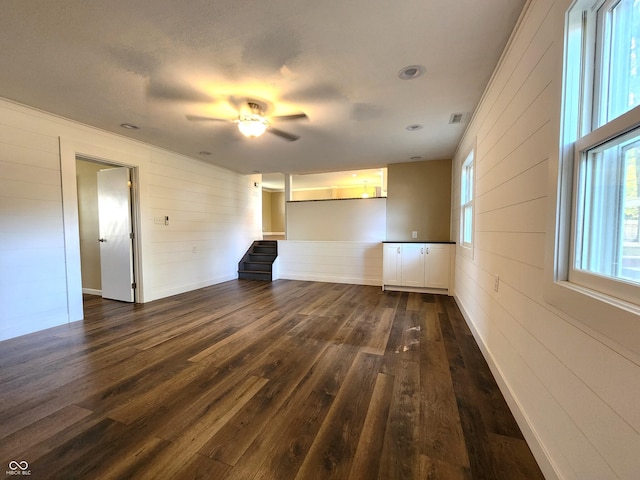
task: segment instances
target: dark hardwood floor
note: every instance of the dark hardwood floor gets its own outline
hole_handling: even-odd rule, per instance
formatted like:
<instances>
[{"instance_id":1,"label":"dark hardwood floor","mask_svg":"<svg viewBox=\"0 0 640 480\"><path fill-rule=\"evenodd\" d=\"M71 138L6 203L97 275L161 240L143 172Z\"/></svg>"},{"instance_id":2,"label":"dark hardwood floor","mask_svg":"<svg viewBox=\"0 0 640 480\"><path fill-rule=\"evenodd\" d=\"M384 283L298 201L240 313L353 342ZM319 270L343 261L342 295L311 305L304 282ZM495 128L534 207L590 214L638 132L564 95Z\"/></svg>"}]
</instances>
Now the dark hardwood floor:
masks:
<instances>
[{"instance_id":1,"label":"dark hardwood floor","mask_svg":"<svg viewBox=\"0 0 640 480\"><path fill-rule=\"evenodd\" d=\"M84 320L0 343L0 459L9 473L9 462L27 462L33 479L384 479L539 479L543 478L483 358L452 298L427 294L383 292L377 287L279 280L275 282L233 281L142 305L127 304L86 296Z\"/></svg>"}]
</instances>

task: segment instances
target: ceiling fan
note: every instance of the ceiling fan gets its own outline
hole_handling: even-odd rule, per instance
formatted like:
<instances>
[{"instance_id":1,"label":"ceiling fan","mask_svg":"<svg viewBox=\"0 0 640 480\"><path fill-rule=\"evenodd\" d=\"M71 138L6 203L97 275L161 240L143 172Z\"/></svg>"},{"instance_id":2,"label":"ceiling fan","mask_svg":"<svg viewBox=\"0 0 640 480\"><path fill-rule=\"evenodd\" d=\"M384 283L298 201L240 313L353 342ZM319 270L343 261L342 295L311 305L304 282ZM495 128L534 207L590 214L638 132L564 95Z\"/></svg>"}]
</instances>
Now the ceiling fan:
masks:
<instances>
[{"instance_id":1,"label":"ceiling fan","mask_svg":"<svg viewBox=\"0 0 640 480\"><path fill-rule=\"evenodd\" d=\"M245 102L248 108L241 108L238 115L238 118L233 120L193 115L187 115L186 118L191 121L216 121L229 122L237 124L239 130L245 137L254 138L261 136L265 131L289 141L296 141L301 137L275 128L271 125L273 120L282 121L304 119L308 118L305 113L267 117L264 113L264 108L255 101L249 100Z\"/></svg>"}]
</instances>

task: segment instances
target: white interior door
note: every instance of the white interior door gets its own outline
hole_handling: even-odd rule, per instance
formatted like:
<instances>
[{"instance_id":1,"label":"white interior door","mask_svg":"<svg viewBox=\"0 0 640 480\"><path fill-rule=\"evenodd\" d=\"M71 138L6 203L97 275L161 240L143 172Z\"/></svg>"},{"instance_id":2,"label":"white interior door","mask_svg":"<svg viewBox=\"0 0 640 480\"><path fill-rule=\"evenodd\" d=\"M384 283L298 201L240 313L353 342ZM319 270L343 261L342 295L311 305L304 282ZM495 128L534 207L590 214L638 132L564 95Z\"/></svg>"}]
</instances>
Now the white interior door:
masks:
<instances>
[{"instance_id":1,"label":"white interior door","mask_svg":"<svg viewBox=\"0 0 640 480\"><path fill-rule=\"evenodd\" d=\"M134 302L134 289L132 224L130 184L130 168L121 167L99 171L97 175L100 247L102 297L106 298L129 302Z\"/></svg>"}]
</instances>

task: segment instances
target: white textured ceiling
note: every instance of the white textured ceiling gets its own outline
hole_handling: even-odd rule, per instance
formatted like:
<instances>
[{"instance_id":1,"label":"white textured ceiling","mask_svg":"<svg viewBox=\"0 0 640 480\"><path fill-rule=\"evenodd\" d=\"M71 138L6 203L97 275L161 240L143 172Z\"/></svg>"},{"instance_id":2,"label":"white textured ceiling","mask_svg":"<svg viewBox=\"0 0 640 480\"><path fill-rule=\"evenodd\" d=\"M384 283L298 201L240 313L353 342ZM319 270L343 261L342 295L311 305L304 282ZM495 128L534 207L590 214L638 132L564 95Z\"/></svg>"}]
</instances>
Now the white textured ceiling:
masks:
<instances>
[{"instance_id":1,"label":"white textured ceiling","mask_svg":"<svg viewBox=\"0 0 640 480\"><path fill-rule=\"evenodd\" d=\"M379 167L421 156L422 160L451 158L466 125L449 125L450 114L473 112L526 0L267 0L108 0L3 0L0 11L0 96L109 131L124 135L243 173L262 172L306 173ZM237 105L243 97L264 101L271 116L306 112L308 120L275 122L274 127L302 137L293 143L268 133L252 141L241 136L233 123L187 121L186 114L234 119ZM413 80L400 80L397 75L402 66L424 65L426 74ZM119 126L127 121L141 128L131 132ZM425 128L411 132L404 128L414 123Z\"/></svg>"}]
</instances>

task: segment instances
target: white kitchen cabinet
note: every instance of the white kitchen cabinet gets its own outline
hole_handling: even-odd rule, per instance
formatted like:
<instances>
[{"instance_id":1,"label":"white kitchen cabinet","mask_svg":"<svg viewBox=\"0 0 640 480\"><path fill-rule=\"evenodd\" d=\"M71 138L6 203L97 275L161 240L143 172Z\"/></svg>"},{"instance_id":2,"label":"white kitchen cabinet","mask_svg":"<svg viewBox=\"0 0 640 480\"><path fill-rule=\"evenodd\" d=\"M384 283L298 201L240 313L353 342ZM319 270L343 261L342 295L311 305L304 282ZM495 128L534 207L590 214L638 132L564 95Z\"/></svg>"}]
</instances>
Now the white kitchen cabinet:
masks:
<instances>
[{"instance_id":1,"label":"white kitchen cabinet","mask_svg":"<svg viewBox=\"0 0 640 480\"><path fill-rule=\"evenodd\" d=\"M383 243L383 284L395 285L401 283L401 249L402 247L400 243Z\"/></svg>"},{"instance_id":2,"label":"white kitchen cabinet","mask_svg":"<svg viewBox=\"0 0 640 480\"><path fill-rule=\"evenodd\" d=\"M416 243L408 243L401 246L401 285L413 287L424 287L425 277L425 245Z\"/></svg>"},{"instance_id":3,"label":"white kitchen cabinet","mask_svg":"<svg viewBox=\"0 0 640 480\"><path fill-rule=\"evenodd\" d=\"M424 286L432 288L440 288L449 289L449 276L451 249L449 244L425 244L426 251L425 258L424 281Z\"/></svg>"},{"instance_id":4,"label":"white kitchen cabinet","mask_svg":"<svg viewBox=\"0 0 640 480\"><path fill-rule=\"evenodd\" d=\"M451 250L451 244L445 243L412 243L384 243L383 254L383 289L440 293L448 293L450 281Z\"/></svg>"}]
</instances>

